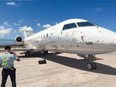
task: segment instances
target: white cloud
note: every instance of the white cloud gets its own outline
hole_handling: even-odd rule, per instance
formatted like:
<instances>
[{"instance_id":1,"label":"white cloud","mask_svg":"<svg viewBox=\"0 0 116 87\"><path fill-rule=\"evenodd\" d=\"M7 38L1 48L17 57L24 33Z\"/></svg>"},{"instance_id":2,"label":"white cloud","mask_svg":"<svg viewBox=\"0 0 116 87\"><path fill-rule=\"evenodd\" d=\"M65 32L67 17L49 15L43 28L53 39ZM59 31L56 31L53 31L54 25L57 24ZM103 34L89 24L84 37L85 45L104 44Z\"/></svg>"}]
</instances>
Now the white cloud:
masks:
<instances>
[{"instance_id":1,"label":"white cloud","mask_svg":"<svg viewBox=\"0 0 116 87\"><path fill-rule=\"evenodd\" d=\"M10 26L8 22L4 22L3 24L8 27Z\"/></svg>"},{"instance_id":2,"label":"white cloud","mask_svg":"<svg viewBox=\"0 0 116 87\"><path fill-rule=\"evenodd\" d=\"M37 26L40 27L42 25L39 23L37 23Z\"/></svg>"},{"instance_id":3,"label":"white cloud","mask_svg":"<svg viewBox=\"0 0 116 87\"><path fill-rule=\"evenodd\" d=\"M17 26L21 26L20 25L19 23L13 23L13 25Z\"/></svg>"},{"instance_id":4,"label":"white cloud","mask_svg":"<svg viewBox=\"0 0 116 87\"><path fill-rule=\"evenodd\" d=\"M17 33L16 29L15 31L14 29L13 33Z\"/></svg>"},{"instance_id":5,"label":"white cloud","mask_svg":"<svg viewBox=\"0 0 116 87\"><path fill-rule=\"evenodd\" d=\"M14 2L7 2L6 5L15 6L16 6L18 5Z\"/></svg>"},{"instance_id":6,"label":"white cloud","mask_svg":"<svg viewBox=\"0 0 116 87\"><path fill-rule=\"evenodd\" d=\"M50 24L46 24L42 26L44 27L42 28L48 28L52 26Z\"/></svg>"},{"instance_id":7,"label":"white cloud","mask_svg":"<svg viewBox=\"0 0 116 87\"><path fill-rule=\"evenodd\" d=\"M19 28L20 31L24 31L25 29L25 31L32 32L34 30L30 27L24 26Z\"/></svg>"},{"instance_id":8,"label":"white cloud","mask_svg":"<svg viewBox=\"0 0 116 87\"><path fill-rule=\"evenodd\" d=\"M24 22L24 19L20 19L19 22L20 23Z\"/></svg>"},{"instance_id":9,"label":"white cloud","mask_svg":"<svg viewBox=\"0 0 116 87\"><path fill-rule=\"evenodd\" d=\"M25 19L20 19L17 23L13 23L13 25L17 26L21 26L23 24L24 20Z\"/></svg>"},{"instance_id":10,"label":"white cloud","mask_svg":"<svg viewBox=\"0 0 116 87\"><path fill-rule=\"evenodd\" d=\"M6 37L4 36L9 34L10 34L10 33L12 30L12 28L5 28L5 26L0 26L0 37Z\"/></svg>"}]
</instances>

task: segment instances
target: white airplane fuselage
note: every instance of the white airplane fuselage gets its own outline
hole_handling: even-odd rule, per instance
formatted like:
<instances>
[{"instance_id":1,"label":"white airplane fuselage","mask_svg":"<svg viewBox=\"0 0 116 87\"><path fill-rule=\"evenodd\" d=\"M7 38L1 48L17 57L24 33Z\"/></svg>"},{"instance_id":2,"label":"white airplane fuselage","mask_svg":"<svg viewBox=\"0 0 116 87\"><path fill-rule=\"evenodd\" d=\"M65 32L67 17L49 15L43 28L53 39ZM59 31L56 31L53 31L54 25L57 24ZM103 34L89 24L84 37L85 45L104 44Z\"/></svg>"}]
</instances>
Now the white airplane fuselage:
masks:
<instances>
[{"instance_id":1,"label":"white airplane fuselage","mask_svg":"<svg viewBox=\"0 0 116 87\"><path fill-rule=\"evenodd\" d=\"M82 55L89 54L100 54L109 52L116 51L116 33L105 28L94 25L88 24L90 23L86 20L80 19L70 19L55 25L49 28L32 35L26 38L25 38L24 42L26 47L30 49L33 49L37 51L48 51L65 52L69 53L84 54Z\"/></svg>"}]
</instances>

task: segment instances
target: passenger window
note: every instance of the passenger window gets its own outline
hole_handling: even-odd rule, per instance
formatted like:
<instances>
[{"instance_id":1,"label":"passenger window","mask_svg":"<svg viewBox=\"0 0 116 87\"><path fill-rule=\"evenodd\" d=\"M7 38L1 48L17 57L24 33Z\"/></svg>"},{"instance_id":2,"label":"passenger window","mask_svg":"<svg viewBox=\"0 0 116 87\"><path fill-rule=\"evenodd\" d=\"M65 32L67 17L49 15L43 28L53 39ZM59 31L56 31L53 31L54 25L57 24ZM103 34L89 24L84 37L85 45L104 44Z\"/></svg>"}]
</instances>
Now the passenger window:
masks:
<instances>
[{"instance_id":1,"label":"passenger window","mask_svg":"<svg viewBox=\"0 0 116 87\"><path fill-rule=\"evenodd\" d=\"M71 29L72 28L76 28L77 27L75 23L72 23L64 25L63 30Z\"/></svg>"}]
</instances>

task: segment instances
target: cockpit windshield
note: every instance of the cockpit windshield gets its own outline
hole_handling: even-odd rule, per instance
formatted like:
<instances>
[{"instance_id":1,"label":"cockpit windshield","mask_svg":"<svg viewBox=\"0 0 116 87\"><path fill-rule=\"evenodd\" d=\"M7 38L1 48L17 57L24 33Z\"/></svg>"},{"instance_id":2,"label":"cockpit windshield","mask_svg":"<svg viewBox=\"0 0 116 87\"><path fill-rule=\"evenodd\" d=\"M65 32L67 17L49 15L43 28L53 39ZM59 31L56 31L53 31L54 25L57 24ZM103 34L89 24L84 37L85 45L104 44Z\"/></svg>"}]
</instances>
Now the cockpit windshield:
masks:
<instances>
[{"instance_id":1,"label":"cockpit windshield","mask_svg":"<svg viewBox=\"0 0 116 87\"><path fill-rule=\"evenodd\" d=\"M89 22L79 22L77 23L79 27L91 26L95 26L95 25Z\"/></svg>"}]
</instances>

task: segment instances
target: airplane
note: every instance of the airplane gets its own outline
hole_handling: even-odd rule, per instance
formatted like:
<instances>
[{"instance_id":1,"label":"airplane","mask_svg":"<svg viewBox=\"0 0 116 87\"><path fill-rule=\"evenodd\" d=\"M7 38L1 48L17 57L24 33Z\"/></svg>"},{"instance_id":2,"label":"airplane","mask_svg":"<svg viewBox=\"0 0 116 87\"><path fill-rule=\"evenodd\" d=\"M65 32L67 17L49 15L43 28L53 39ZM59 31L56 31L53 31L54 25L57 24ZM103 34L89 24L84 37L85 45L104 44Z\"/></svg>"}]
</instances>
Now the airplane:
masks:
<instances>
[{"instance_id":1,"label":"airplane","mask_svg":"<svg viewBox=\"0 0 116 87\"><path fill-rule=\"evenodd\" d=\"M48 53L48 51L52 51L59 52L64 53L62 52L69 53L74 53L78 55L79 56L83 57L84 59L88 59L89 63L88 61L87 66L86 64L87 69L92 70L96 69L97 67L96 63L94 62L96 59L95 55L98 54L102 54L110 52L116 51L116 33L112 31L102 27L96 25L84 19L79 19L75 18L73 19L69 19L55 25L49 28L43 30L39 32L27 37L26 30L24 30L24 44L26 48L30 49L25 53L26 57L28 55L30 55L30 51L34 50L35 51L41 51L45 53ZM17 42L21 42L22 41L22 37L19 36L15 38Z\"/></svg>"}]
</instances>

